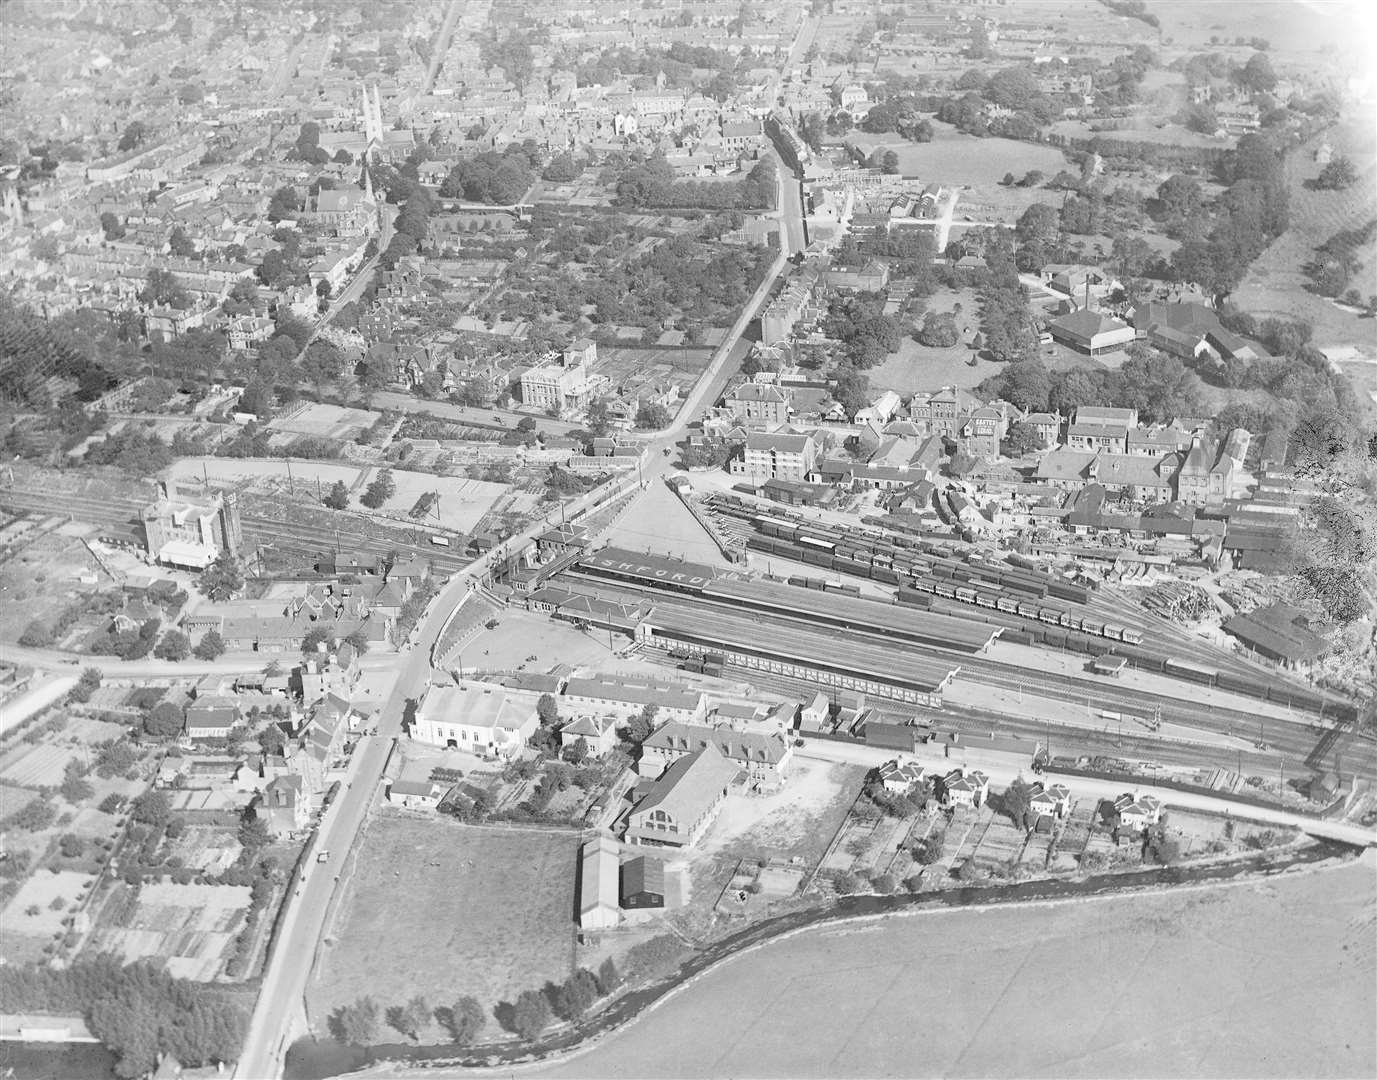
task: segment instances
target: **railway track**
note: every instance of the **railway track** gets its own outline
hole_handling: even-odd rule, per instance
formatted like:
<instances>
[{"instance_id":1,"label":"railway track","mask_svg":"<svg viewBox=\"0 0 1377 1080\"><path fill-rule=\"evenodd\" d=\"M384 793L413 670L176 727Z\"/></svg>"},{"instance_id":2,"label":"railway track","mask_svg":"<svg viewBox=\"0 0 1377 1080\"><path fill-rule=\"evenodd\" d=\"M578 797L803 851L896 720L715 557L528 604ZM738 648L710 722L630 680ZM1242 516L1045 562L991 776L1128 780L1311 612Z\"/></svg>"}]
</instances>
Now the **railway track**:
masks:
<instances>
[{"instance_id":1,"label":"railway track","mask_svg":"<svg viewBox=\"0 0 1377 1080\"><path fill-rule=\"evenodd\" d=\"M245 539L256 546L270 545L276 549L320 556L342 549L385 555L394 551L429 559L438 573L454 574L472 561L464 555L426 542L419 543L348 533L343 529L323 534L319 528L279 519L240 514ZM70 494L56 494L10 489L0 490L0 504L24 511L65 514L75 519L102 526L141 529L140 511L147 503L142 500L118 497L105 498Z\"/></svg>"},{"instance_id":2,"label":"railway track","mask_svg":"<svg viewBox=\"0 0 1377 1080\"><path fill-rule=\"evenodd\" d=\"M1345 769L1359 767L1377 779L1377 764L1369 746L1365 751L1344 735L1317 734L1311 723L1259 716L1253 711L1207 705L1167 694L1117 689L1107 684L1094 684L1066 675L1042 673L989 658L935 648L961 667L960 679L970 679L982 685L1059 700L1085 701L1087 708L1144 716L1160 706L1162 720L1210 733L1263 742L1269 748L1261 754L1246 748L1209 748L1214 755L1234 759L1241 753L1268 762L1274 770L1282 759L1300 763L1311 757L1321 736L1332 753L1349 754ZM608 598L653 598L658 606L683 611L719 610L741 614L740 607L702 598L688 599L670 590L609 580L575 571L565 571L558 580L571 591ZM772 614L769 620L783 626L811 627L808 621ZM883 633L851 630L850 634L886 641ZM1150 748L1163 740L1144 736L1135 744ZM1044 725L1045 720L1028 723L1029 731ZM1203 753L1207 748L1197 744L1192 748ZM1193 692L1191 687L1183 686L1183 693Z\"/></svg>"}]
</instances>

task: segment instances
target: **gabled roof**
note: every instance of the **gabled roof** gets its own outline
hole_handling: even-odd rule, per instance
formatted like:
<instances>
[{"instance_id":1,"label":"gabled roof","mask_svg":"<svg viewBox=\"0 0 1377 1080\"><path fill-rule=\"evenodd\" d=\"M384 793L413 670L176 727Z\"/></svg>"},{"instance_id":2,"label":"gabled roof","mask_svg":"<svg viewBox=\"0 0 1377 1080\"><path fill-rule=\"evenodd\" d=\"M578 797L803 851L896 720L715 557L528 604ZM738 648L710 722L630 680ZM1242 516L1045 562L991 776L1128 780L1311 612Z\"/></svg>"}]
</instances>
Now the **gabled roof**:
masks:
<instances>
[{"instance_id":1,"label":"gabled roof","mask_svg":"<svg viewBox=\"0 0 1377 1080\"><path fill-rule=\"evenodd\" d=\"M714 746L709 745L694 753L675 761L655 783L651 791L636 807L634 812L638 814L657 808L664 810L675 822L689 825L698 820L716 798L719 792L733 782L740 769L735 763L722 756Z\"/></svg>"}]
</instances>

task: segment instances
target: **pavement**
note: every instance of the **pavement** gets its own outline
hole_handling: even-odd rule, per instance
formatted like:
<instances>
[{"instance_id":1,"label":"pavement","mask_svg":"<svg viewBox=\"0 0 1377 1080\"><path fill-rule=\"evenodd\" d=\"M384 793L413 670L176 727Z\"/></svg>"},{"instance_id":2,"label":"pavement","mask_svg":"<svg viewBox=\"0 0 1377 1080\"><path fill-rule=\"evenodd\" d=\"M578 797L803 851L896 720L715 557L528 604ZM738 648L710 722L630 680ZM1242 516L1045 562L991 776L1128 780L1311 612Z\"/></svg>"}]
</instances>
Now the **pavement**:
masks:
<instances>
[{"instance_id":1,"label":"pavement","mask_svg":"<svg viewBox=\"0 0 1377 1080\"><path fill-rule=\"evenodd\" d=\"M0 734L60 700L76 685L79 677L75 674L42 675L36 676L28 689L7 699L0 707ZM10 656L6 650L6 660Z\"/></svg>"}]
</instances>

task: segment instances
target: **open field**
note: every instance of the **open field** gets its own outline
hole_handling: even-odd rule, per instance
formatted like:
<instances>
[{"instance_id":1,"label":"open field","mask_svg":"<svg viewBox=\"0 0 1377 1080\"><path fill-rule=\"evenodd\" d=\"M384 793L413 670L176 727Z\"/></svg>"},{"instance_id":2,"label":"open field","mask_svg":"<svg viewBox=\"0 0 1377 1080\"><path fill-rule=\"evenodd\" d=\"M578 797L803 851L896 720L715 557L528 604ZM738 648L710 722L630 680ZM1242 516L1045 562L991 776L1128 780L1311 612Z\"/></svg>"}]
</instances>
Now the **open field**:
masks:
<instances>
[{"instance_id":1,"label":"open field","mask_svg":"<svg viewBox=\"0 0 1377 1080\"><path fill-rule=\"evenodd\" d=\"M379 472L376 467L275 459L236 459L190 458L177 462L171 469L175 478L186 481L208 478L221 481L250 480L257 491L317 495L323 498L336 481L342 481L350 491L350 509L360 509L357 501ZM436 492L439 496L438 506L419 524L439 526L467 534L508 488L503 484L394 469L395 494L381 507L381 513L415 524L408 512L425 493Z\"/></svg>"},{"instance_id":2,"label":"open field","mask_svg":"<svg viewBox=\"0 0 1377 1080\"><path fill-rule=\"evenodd\" d=\"M64 931L63 921L78 904L92 880L89 875L77 872L35 873L26 880L0 914L0 923L4 928L3 959L9 963L21 963L38 957L47 942Z\"/></svg>"},{"instance_id":3,"label":"open field","mask_svg":"<svg viewBox=\"0 0 1377 1080\"><path fill-rule=\"evenodd\" d=\"M1291 152L1285 164L1290 181L1290 228L1254 262L1247 277L1231 297L1235 306L1258 317L1276 316L1309 321L1314 327L1314 343L1322 349L1351 346L1377 357L1377 337L1372 322L1341 308L1328 299L1306 290L1309 280L1301 268L1314 257L1314 248L1342 229L1359 228L1375 216L1371 193L1377 178L1377 136L1370 114L1357 114ZM1309 191L1303 182L1318 175L1321 167L1313 161L1313 149L1327 140L1338 154L1350 156L1358 170L1360 179L1345 191ZM1353 284L1365 298L1377 292L1377 244L1368 244L1363 257L1364 268Z\"/></svg>"},{"instance_id":4,"label":"open field","mask_svg":"<svg viewBox=\"0 0 1377 1080\"><path fill-rule=\"evenodd\" d=\"M1362 0L1345 0L1323 3L1291 2L1252 3L1247 0L1216 0L1203 4L1195 0L1154 0L1150 10L1160 18L1163 37L1174 47L1173 51L1194 52L1210 48L1212 37L1222 38L1225 45L1219 50L1243 63L1252 50L1245 47L1230 47L1238 34L1267 38L1273 64L1283 73L1296 65L1338 76L1340 68L1371 63L1363 48L1370 39L1370 6Z\"/></svg>"},{"instance_id":5,"label":"open field","mask_svg":"<svg viewBox=\"0 0 1377 1080\"><path fill-rule=\"evenodd\" d=\"M1037 169L1051 175L1067 165L1060 149L999 138L982 138L958 132L951 126L932 119L934 139L927 143L911 143L894 134L873 136L857 131L847 138L868 157L879 146L894 150L898 156L901 175L947 186L989 184L997 182L1009 171L1020 177L1029 170Z\"/></svg>"},{"instance_id":6,"label":"open field","mask_svg":"<svg viewBox=\"0 0 1377 1080\"><path fill-rule=\"evenodd\" d=\"M806 933L722 965L648 1015L584 1055L526 1074L555 1077L650 1077L1041 1076L1062 1077L1371 1076L1377 1068L1377 939L1371 854L1360 864L1233 886L1149 893L1087 902L934 912ZM915 973L959 972L961 977L914 980Z\"/></svg>"},{"instance_id":7,"label":"open field","mask_svg":"<svg viewBox=\"0 0 1377 1080\"><path fill-rule=\"evenodd\" d=\"M272 431L308 436L314 436L342 440L353 440L362 431L372 426L380 417L380 413L322 403L308 403L303 409L272 420L267 425Z\"/></svg>"},{"instance_id":8,"label":"open field","mask_svg":"<svg viewBox=\"0 0 1377 1080\"><path fill-rule=\"evenodd\" d=\"M539 988L547 980L562 982L571 973L575 952L575 887L579 833L466 827L448 819L426 820L385 815L373 818L357 853L356 867L337 917L330 942L307 990L312 1021L323 1034L329 1012L368 993L383 1006L402 1003L415 993L425 994L437 1005L471 993L489 1012L489 1028L497 1028L490 1011L501 1001L512 1001L522 990Z\"/></svg>"},{"instance_id":9,"label":"open field","mask_svg":"<svg viewBox=\"0 0 1377 1080\"><path fill-rule=\"evenodd\" d=\"M950 348L926 347L909 335L902 340L899 351L889 356L884 363L867 371L872 389L877 392L888 388L906 396L918 391L932 392L947 386L973 388L985 379L1004 370L1007 365L981 357L971 364L972 351L963 343ZM1093 360L1061 345L1051 349L1043 348L1038 355L1048 370L1060 371L1076 367L1117 366L1125 357L1121 354L1105 354ZM950 310L950 305L939 296L931 306L932 310ZM977 324L973 313L970 325L974 328Z\"/></svg>"}]
</instances>

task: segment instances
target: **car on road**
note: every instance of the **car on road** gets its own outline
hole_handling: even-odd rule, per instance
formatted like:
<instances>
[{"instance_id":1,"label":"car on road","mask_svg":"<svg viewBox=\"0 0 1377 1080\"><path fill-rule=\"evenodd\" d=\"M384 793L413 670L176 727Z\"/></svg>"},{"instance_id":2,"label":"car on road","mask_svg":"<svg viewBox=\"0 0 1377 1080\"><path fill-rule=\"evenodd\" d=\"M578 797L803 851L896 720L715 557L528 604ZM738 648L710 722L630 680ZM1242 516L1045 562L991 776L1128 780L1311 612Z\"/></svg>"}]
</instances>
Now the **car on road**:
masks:
<instances>
[{"instance_id":1,"label":"car on road","mask_svg":"<svg viewBox=\"0 0 1377 1080\"><path fill-rule=\"evenodd\" d=\"M317 863L324 863L328 862L330 854L329 850L322 850L317 854L316 859Z\"/></svg>"}]
</instances>

